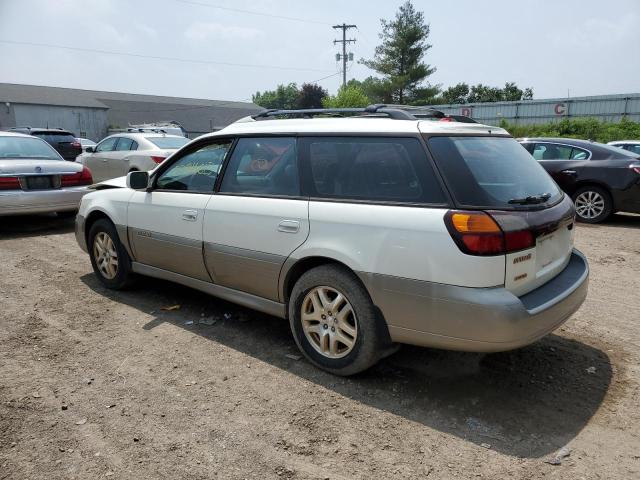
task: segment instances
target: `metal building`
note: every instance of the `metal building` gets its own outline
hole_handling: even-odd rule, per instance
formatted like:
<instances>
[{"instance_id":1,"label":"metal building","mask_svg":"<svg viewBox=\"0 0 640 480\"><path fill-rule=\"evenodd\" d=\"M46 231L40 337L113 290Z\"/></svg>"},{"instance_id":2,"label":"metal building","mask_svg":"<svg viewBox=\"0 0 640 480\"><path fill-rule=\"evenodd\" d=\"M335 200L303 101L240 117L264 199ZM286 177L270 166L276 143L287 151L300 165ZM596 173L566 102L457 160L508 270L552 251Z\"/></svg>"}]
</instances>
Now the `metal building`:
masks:
<instances>
[{"instance_id":1,"label":"metal building","mask_svg":"<svg viewBox=\"0 0 640 480\"><path fill-rule=\"evenodd\" d=\"M623 117L640 123L640 93L634 94L622 94L566 98L540 99L510 102L476 103L448 105L434 105L433 107L448 114L463 115L471 117L480 122L491 125L498 125L502 119L514 124L526 124L543 123L560 120L566 118L591 117L602 121L613 122L620 121Z\"/></svg>"},{"instance_id":2,"label":"metal building","mask_svg":"<svg viewBox=\"0 0 640 480\"><path fill-rule=\"evenodd\" d=\"M175 121L181 124L191 138L209 132L221 129L238 119L259 112L262 108L252 103L120 93L51 87L0 83L0 130L16 126L46 127L53 128L58 127L69 130L77 136L98 141L106 136L109 130L126 128L130 124Z\"/></svg>"}]
</instances>

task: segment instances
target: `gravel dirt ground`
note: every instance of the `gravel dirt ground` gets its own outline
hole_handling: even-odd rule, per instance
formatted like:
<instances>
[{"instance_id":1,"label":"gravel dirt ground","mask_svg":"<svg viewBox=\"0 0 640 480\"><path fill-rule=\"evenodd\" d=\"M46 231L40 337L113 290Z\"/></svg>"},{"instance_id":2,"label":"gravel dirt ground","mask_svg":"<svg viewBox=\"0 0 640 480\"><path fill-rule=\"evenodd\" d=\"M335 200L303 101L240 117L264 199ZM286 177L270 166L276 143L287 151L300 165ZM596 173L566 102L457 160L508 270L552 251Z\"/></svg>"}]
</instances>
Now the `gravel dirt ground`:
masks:
<instances>
[{"instance_id":1,"label":"gravel dirt ground","mask_svg":"<svg viewBox=\"0 0 640 480\"><path fill-rule=\"evenodd\" d=\"M144 279L133 289L117 293L102 288L92 273L88 257L76 246L72 221L44 216L0 219L0 479L180 479L237 478L332 479L485 478L640 479L640 216L618 215L602 226L578 226L576 242L591 262L591 282L587 302L561 329L527 348L500 354L469 354L405 347L366 373L347 379L325 374L298 357L287 323L167 282ZM161 309L180 304L179 310Z\"/></svg>"}]
</instances>

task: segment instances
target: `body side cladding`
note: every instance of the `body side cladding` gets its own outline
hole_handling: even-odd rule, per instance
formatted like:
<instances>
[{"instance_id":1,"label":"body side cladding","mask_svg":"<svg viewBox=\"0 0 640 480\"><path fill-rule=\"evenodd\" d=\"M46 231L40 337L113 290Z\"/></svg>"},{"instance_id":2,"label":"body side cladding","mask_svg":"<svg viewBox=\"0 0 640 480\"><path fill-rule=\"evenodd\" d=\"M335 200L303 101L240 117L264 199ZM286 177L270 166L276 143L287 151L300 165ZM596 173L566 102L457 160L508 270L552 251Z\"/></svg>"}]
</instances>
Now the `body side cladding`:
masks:
<instances>
[{"instance_id":1,"label":"body side cladding","mask_svg":"<svg viewBox=\"0 0 640 480\"><path fill-rule=\"evenodd\" d=\"M243 292L218 285L147 265L136 262L132 262L132 270L136 273L143 275L175 282L190 287L219 298L281 318L286 318L286 307L284 304Z\"/></svg>"}]
</instances>

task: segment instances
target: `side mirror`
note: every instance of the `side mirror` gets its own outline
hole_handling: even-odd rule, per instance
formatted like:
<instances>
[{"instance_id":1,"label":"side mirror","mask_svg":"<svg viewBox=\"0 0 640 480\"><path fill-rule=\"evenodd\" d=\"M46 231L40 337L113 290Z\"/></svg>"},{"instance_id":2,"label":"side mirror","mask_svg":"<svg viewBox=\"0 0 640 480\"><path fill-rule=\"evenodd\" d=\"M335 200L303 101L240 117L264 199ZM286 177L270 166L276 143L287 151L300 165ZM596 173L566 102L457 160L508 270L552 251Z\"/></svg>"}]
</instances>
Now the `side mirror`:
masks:
<instances>
[{"instance_id":1,"label":"side mirror","mask_svg":"<svg viewBox=\"0 0 640 480\"><path fill-rule=\"evenodd\" d=\"M93 153L95 150L93 146L88 146L85 150L86 153Z\"/></svg>"},{"instance_id":2,"label":"side mirror","mask_svg":"<svg viewBox=\"0 0 640 480\"><path fill-rule=\"evenodd\" d=\"M128 188L135 190L146 190L149 185L149 175L147 171L133 171L129 172L126 178L126 184Z\"/></svg>"}]
</instances>

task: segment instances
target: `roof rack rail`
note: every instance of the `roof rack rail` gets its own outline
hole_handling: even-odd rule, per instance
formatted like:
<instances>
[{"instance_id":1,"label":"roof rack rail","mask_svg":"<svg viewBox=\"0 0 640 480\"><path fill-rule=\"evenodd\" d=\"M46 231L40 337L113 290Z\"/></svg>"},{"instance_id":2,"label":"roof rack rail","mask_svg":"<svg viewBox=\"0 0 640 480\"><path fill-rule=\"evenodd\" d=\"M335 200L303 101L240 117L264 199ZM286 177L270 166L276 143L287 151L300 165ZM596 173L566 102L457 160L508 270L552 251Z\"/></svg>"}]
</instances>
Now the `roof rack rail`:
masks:
<instances>
[{"instance_id":1,"label":"roof rack rail","mask_svg":"<svg viewBox=\"0 0 640 480\"><path fill-rule=\"evenodd\" d=\"M375 116L385 115L389 118L403 120L416 120L416 117L404 110L397 108L390 108L386 105L382 104L375 104L362 108L338 108L316 109L302 109L296 110L288 109L272 109L266 110L251 117L255 120L264 119L272 117L285 116L308 118L318 115L331 115L335 116L346 115Z\"/></svg>"}]
</instances>

